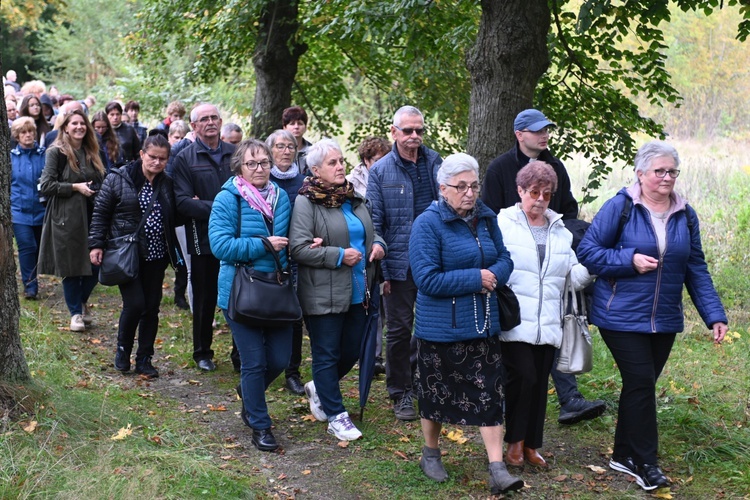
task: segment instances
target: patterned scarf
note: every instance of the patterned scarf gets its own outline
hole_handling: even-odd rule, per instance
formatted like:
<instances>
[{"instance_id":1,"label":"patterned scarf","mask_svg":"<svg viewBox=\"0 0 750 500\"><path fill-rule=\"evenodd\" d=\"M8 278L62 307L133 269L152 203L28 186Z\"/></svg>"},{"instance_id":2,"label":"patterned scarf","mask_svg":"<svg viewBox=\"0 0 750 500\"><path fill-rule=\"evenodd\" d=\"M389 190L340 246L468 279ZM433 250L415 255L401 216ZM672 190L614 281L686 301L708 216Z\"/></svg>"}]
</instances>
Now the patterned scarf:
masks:
<instances>
[{"instance_id":1,"label":"patterned scarf","mask_svg":"<svg viewBox=\"0 0 750 500\"><path fill-rule=\"evenodd\" d=\"M299 167L295 161L286 172L282 171L275 165L273 166L271 171L271 175L278 179L282 180L291 179L295 177L299 174Z\"/></svg>"},{"instance_id":2,"label":"patterned scarf","mask_svg":"<svg viewBox=\"0 0 750 500\"><path fill-rule=\"evenodd\" d=\"M273 221L274 216L272 207L274 206L277 196L277 192L273 183L268 182L265 187L259 190L254 186L243 178L239 176L235 176L233 183L242 197L247 201L250 207L262 213L268 220Z\"/></svg>"},{"instance_id":3,"label":"patterned scarf","mask_svg":"<svg viewBox=\"0 0 750 500\"><path fill-rule=\"evenodd\" d=\"M355 196L353 186L349 181L345 181L341 186L329 186L324 184L318 177L309 176L304 179L303 184L299 191L299 194L309 199L312 203L330 208L340 208L347 199L352 200Z\"/></svg>"}]
</instances>

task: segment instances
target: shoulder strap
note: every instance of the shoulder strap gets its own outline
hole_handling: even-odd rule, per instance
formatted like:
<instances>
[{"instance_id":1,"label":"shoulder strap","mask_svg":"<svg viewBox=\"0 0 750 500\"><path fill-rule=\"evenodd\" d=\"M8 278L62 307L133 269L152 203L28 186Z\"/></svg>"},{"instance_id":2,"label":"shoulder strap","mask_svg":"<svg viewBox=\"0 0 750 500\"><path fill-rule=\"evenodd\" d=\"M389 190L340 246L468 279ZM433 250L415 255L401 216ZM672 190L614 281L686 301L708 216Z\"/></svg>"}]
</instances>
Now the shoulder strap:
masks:
<instances>
[{"instance_id":1,"label":"shoulder strap","mask_svg":"<svg viewBox=\"0 0 750 500\"><path fill-rule=\"evenodd\" d=\"M618 242L621 236L623 228L629 217L632 206L632 201L628 196L623 195L625 202L621 212L617 231L615 240L615 244Z\"/></svg>"},{"instance_id":2,"label":"shoulder strap","mask_svg":"<svg viewBox=\"0 0 750 500\"><path fill-rule=\"evenodd\" d=\"M273 247L273 244L264 236L260 235L256 235L252 237L260 238L262 242L267 251L271 254L275 261L276 267L279 272L283 271L283 269L278 254ZM237 204L238 222L235 234L236 239L240 237L242 199L238 195L237 200Z\"/></svg>"},{"instance_id":3,"label":"shoulder strap","mask_svg":"<svg viewBox=\"0 0 750 500\"><path fill-rule=\"evenodd\" d=\"M135 232L136 234L140 233L140 232L152 210L156 200L157 196L157 192L155 189L152 194L151 199L149 205L143 215Z\"/></svg>"}]
</instances>

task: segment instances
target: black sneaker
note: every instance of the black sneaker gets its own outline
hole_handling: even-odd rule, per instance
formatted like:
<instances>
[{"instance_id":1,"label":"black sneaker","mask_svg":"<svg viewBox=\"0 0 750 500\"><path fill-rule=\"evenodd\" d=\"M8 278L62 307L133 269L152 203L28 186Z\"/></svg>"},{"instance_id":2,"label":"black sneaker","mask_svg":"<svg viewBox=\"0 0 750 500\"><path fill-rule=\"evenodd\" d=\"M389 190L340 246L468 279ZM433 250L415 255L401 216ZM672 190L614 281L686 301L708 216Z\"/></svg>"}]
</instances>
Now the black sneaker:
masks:
<instances>
[{"instance_id":1,"label":"black sneaker","mask_svg":"<svg viewBox=\"0 0 750 500\"><path fill-rule=\"evenodd\" d=\"M190 307L186 300L184 296L176 295L175 294L174 302L175 306L180 309L184 310L188 310L191 308Z\"/></svg>"},{"instance_id":2,"label":"black sneaker","mask_svg":"<svg viewBox=\"0 0 750 500\"><path fill-rule=\"evenodd\" d=\"M126 350L124 346L118 346L117 349L114 364L116 370L122 372L128 372L131 366L130 359L130 352Z\"/></svg>"},{"instance_id":3,"label":"black sneaker","mask_svg":"<svg viewBox=\"0 0 750 500\"><path fill-rule=\"evenodd\" d=\"M601 400L588 401L582 397L573 397L562 406L559 415L558 422L561 424L571 425L581 421L595 418L603 414L606 408L606 403Z\"/></svg>"},{"instance_id":4,"label":"black sneaker","mask_svg":"<svg viewBox=\"0 0 750 500\"><path fill-rule=\"evenodd\" d=\"M609 467L614 470L627 474L635 478L638 485L646 491L651 491L660 487L664 487L669 485L669 481L657 465L644 464L643 466L637 466L630 457L621 458L613 456L609 463Z\"/></svg>"},{"instance_id":5,"label":"black sneaker","mask_svg":"<svg viewBox=\"0 0 750 500\"><path fill-rule=\"evenodd\" d=\"M409 391L400 396L397 400L394 401L393 407L396 418L403 421L407 421L416 420L417 414L413 400L413 396Z\"/></svg>"},{"instance_id":6,"label":"black sneaker","mask_svg":"<svg viewBox=\"0 0 750 500\"><path fill-rule=\"evenodd\" d=\"M149 378L158 378L159 374L158 370L152 365L151 360L152 358L149 356L142 359L136 361L135 369L135 373L142 375Z\"/></svg>"}]
</instances>

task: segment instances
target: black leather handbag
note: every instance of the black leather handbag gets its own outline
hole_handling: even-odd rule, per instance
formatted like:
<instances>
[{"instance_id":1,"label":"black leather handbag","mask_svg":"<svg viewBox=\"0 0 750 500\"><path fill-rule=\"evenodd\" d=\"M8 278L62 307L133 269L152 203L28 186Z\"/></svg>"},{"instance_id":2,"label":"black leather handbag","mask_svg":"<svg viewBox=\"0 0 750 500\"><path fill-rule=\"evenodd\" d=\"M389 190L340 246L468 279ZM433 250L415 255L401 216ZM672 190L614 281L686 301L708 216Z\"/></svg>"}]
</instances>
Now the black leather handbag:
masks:
<instances>
[{"instance_id":1,"label":"black leather handbag","mask_svg":"<svg viewBox=\"0 0 750 500\"><path fill-rule=\"evenodd\" d=\"M139 274L139 247L138 236L148 216L151 212L156 199L156 192L151 197L150 203L135 232L131 234L109 239L103 253L99 271L99 281L102 285L111 286L124 284L134 280Z\"/></svg>"},{"instance_id":2,"label":"black leather handbag","mask_svg":"<svg viewBox=\"0 0 750 500\"><path fill-rule=\"evenodd\" d=\"M302 318L302 311L293 284L290 268L282 269L280 259L271 242L265 236L252 236L261 239L266 250L274 257L276 269L272 272L264 272L256 270L251 264L241 263L235 264L235 274L230 293L227 314L231 320L250 326L261 327L285 327ZM241 198L238 198L238 225L236 236L239 237L241 222Z\"/></svg>"},{"instance_id":3,"label":"black leather handbag","mask_svg":"<svg viewBox=\"0 0 750 500\"><path fill-rule=\"evenodd\" d=\"M504 285L501 287L496 289L496 292L499 308L501 331L510 331L521 323L520 310L520 306L516 295L508 285Z\"/></svg>"}]
</instances>

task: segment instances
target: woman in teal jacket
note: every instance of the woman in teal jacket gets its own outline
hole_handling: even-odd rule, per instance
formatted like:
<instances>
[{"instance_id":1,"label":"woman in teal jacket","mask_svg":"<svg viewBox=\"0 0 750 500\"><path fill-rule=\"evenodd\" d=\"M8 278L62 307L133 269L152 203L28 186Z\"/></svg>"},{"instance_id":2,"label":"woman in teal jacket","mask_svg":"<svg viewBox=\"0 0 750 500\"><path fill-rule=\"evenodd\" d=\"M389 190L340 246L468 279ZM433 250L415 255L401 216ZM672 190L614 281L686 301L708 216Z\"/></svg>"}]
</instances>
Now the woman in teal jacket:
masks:
<instances>
[{"instance_id":1,"label":"woman in teal jacket","mask_svg":"<svg viewBox=\"0 0 750 500\"><path fill-rule=\"evenodd\" d=\"M252 139L240 143L232 157L230 167L235 176L228 179L214 200L209 221L209 239L212 253L221 261L218 283L218 306L223 309L241 357L241 381L237 391L243 402L242 421L253 430L252 442L260 451L273 451L279 447L271 431L272 422L269 416L265 399L265 390L287 366L291 354L292 325L275 328L250 326L233 321L226 314L236 263L251 263L259 271L269 272L275 270L275 260L262 244L262 240L252 236L265 235L278 253L283 267L287 261L288 230L291 211L288 195L274 183L269 181L271 166L271 153L263 142ZM241 222L238 218L238 205L241 213ZM237 237L238 223L241 228Z\"/></svg>"}]
</instances>

